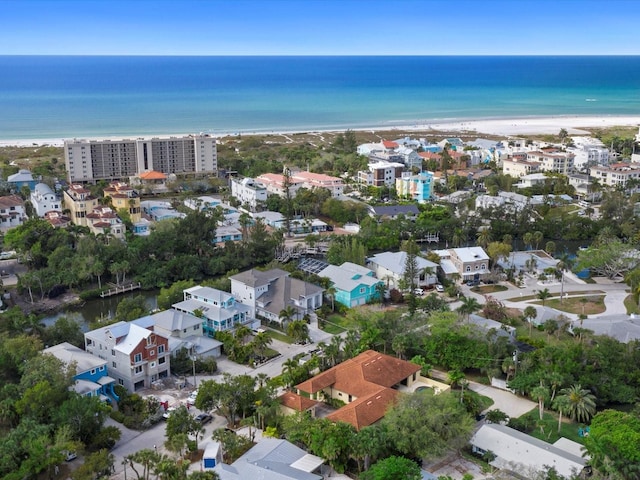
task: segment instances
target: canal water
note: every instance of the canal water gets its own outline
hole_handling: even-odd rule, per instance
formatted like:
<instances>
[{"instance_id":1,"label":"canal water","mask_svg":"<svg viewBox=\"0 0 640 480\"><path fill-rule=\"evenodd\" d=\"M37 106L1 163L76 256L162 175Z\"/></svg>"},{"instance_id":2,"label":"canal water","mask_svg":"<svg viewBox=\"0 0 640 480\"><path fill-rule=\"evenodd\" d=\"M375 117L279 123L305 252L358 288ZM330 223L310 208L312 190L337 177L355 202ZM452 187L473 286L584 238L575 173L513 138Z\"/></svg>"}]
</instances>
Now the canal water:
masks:
<instances>
[{"instance_id":1,"label":"canal water","mask_svg":"<svg viewBox=\"0 0 640 480\"><path fill-rule=\"evenodd\" d=\"M59 318L64 316L75 319L81 326L83 331L88 331L90 323L98 319L103 319L114 318L118 304L125 298L132 298L138 296L143 296L146 304L150 311L157 308L157 297L159 293L160 289L152 290L140 290L110 297L104 299L100 298L87 301L81 306L70 307L62 311L45 316L41 321L46 325L52 325Z\"/></svg>"}]
</instances>

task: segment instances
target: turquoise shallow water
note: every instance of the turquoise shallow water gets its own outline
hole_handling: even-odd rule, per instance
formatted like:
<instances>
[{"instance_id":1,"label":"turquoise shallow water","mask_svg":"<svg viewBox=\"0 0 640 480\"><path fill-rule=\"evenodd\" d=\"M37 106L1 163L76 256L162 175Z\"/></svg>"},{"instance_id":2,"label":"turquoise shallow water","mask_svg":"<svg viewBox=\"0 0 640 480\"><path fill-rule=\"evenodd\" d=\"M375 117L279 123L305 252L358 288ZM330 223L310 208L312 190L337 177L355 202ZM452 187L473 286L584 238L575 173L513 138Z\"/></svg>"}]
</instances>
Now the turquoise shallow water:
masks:
<instances>
[{"instance_id":1,"label":"turquoise shallow water","mask_svg":"<svg viewBox=\"0 0 640 480\"><path fill-rule=\"evenodd\" d=\"M80 57L0 56L0 138L11 139L138 135L196 132L227 132L338 129L353 127L408 125L455 119L563 115L640 115L640 57Z\"/></svg>"}]
</instances>

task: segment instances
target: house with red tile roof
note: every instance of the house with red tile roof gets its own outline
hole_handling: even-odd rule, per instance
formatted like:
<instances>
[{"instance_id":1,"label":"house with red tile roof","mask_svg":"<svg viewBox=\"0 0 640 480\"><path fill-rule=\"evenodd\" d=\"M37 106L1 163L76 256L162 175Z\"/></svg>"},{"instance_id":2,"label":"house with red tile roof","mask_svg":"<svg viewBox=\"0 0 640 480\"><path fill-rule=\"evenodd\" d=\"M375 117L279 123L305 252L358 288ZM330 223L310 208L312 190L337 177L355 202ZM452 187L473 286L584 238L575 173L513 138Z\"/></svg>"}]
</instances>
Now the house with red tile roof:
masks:
<instances>
[{"instance_id":1,"label":"house with red tile roof","mask_svg":"<svg viewBox=\"0 0 640 480\"><path fill-rule=\"evenodd\" d=\"M333 421L343 421L349 423L359 430L382 419L389 406L395 402L399 393L398 389L402 387L411 387L420 377L420 366L413 363L371 350L367 350L354 358L348 360L295 386L297 391L309 394L311 400L321 400L331 398L343 401L345 405L326 417Z\"/></svg>"},{"instance_id":2,"label":"house with red tile roof","mask_svg":"<svg viewBox=\"0 0 640 480\"><path fill-rule=\"evenodd\" d=\"M285 415L290 415L299 412L309 412L312 417L315 417L315 411L317 406L320 402L297 394L293 392L287 392L277 398L277 400L280 405L280 411Z\"/></svg>"}]
</instances>

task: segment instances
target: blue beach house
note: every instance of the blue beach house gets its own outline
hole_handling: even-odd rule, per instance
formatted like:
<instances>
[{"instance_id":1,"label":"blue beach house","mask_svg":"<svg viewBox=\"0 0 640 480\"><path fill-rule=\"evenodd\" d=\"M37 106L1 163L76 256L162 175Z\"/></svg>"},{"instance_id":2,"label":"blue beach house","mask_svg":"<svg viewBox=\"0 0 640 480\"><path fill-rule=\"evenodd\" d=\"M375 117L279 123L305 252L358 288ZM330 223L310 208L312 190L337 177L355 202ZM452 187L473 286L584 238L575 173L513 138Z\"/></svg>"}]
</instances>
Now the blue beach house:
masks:
<instances>
[{"instance_id":1,"label":"blue beach house","mask_svg":"<svg viewBox=\"0 0 640 480\"><path fill-rule=\"evenodd\" d=\"M335 301L348 307L353 307L366 304L378 298L380 294L378 285L384 285L384 283L376 278L374 272L362 266L350 262L346 262L339 266L329 265L317 274L321 277L328 277L336 291L335 297Z\"/></svg>"},{"instance_id":2,"label":"blue beach house","mask_svg":"<svg viewBox=\"0 0 640 480\"><path fill-rule=\"evenodd\" d=\"M30 191L34 191L35 187L39 180L33 178L32 174L29 170L21 169L16 173L8 176L7 181L10 184L11 188L17 192L24 186L28 187Z\"/></svg>"},{"instance_id":3,"label":"blue beach house","mask_svg":"<svg viewBox=\"0 0 640 480\"><path fill-rule=\"evenodd\" d=\"M103 401L118 400L118 396L114 392L115 379L108 376L107 361L102 359L68 343L68 341L54 346L44 349L42 353L52 355L65 364L75 366L76 371L73 378L76 381L72 387L75 392L84 396L99 396Z\"/></svg>"}]
</instances>

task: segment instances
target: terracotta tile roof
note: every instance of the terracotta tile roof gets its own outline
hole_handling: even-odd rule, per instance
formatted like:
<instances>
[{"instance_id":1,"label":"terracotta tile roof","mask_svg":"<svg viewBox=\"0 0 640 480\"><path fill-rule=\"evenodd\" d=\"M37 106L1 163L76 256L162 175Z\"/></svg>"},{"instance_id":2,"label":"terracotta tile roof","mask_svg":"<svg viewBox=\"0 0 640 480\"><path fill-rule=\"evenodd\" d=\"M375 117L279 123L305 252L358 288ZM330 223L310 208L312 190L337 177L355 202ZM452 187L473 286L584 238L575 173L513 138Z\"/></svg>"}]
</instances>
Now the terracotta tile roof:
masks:
<instances>
[{"instance_id":1,"label":"terracotta tile roof","mask_svg":"<svg viewBox=\"0 0 640 480\"><path fill-rule=\"evenodd\" d=\"M380 388L377 392L371 395L352 402L326 417L328 419L335 422L340 421L349 423L359 430L364 427L371 425L383 418L390 405L395 402L399 393L395 390L388 388Z\"/></svg>"},{"instance_id":2,"label":"terracotta tile roof","mask_svg":"<svg viewBox=\"0 0 640 480\"><path fill-rule=\"evenodd\" d=\"M319 402L292 392L287 392L276 399L282 405L289 408L294 409L297 411L305 411L313 407L321 402Z\"/></svg>"},{"instance_id":3,"label":"terracotta tile roof","mask_svg":"<svg viewBox=\"0 0 640 480\"><path fill-rule=\"evenodd\" d=\"M429 152L431 151L428 151L424 152L418 152L418 155L423 158L428 159L433 159L438 160L442 157L441 156L439 153Z\"/></svg>"},{"instance_id":4,"label":"terracotta tile roof","mask_svg":"<svg viewBox=\"0 0 640 480\"><path fill-rule=\"evenodd\" d=\"M393 141L386 141L386 140L382 142L384 147L387 148L396 148L399 146L398 143L397 143Z\"/></svg>"},{"instance_id":5,"label":"terracotta tile roof","mask_svg":"<svg viewBox=\"0 0 640 480\"><path fill-rule=\"evenodd\" d=\"M166 180L167 176L161 172L155 171L151 170L153 171L147 171L140 174L139 173L139 178L143 180Z\"/></svg>"},{"instance_id":6,"label":"terracotta tile roof","mask_svg":"<svg viewBox=\"0 0 640 480\"><path fill-rule=\"evenodd\" d=\"M358 429L382 418L390 401L394 400L396 392L390 388L416 373L420 371L420 366L388 355L369 350L355 357L344 362L296 386L298 390L313 394L329 387L355 398L353 402L340 409L330 416L352 424ZM347 410L342 414L343 408Z\"/></svg>"}]
</instances>

